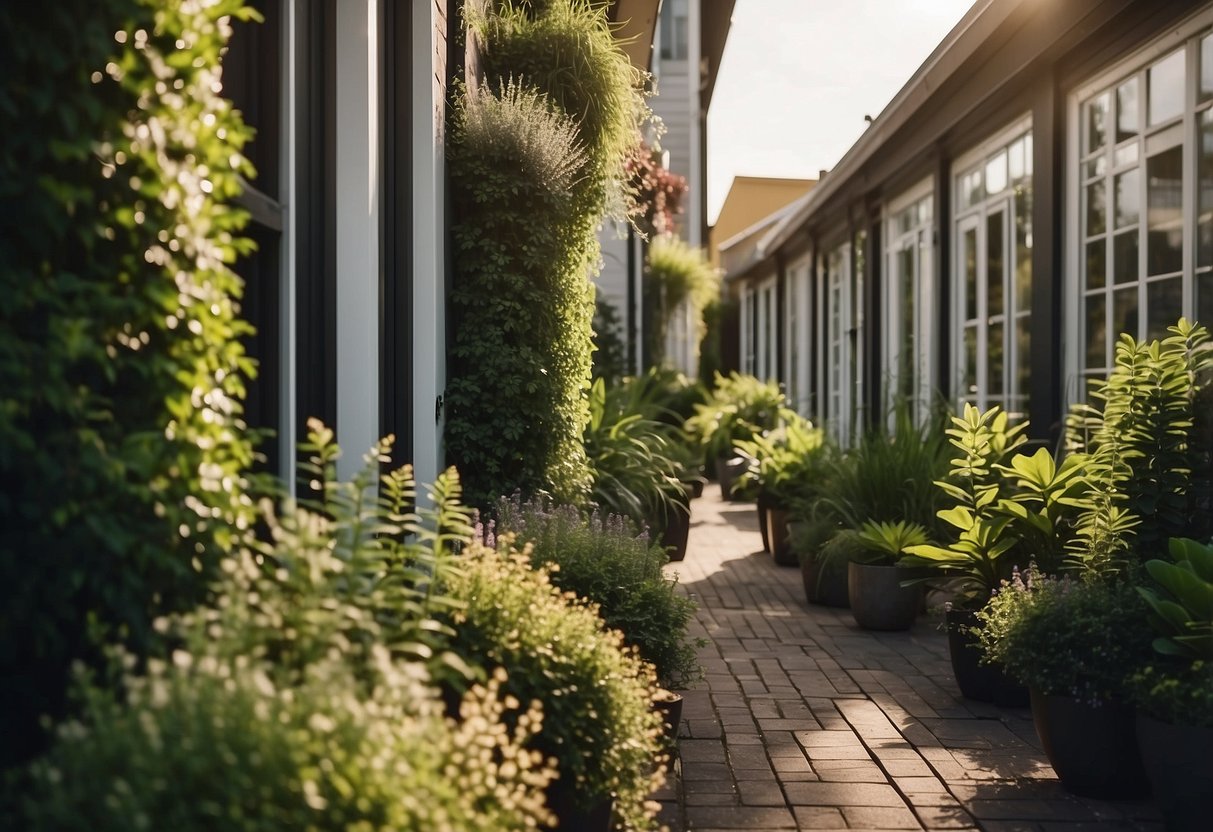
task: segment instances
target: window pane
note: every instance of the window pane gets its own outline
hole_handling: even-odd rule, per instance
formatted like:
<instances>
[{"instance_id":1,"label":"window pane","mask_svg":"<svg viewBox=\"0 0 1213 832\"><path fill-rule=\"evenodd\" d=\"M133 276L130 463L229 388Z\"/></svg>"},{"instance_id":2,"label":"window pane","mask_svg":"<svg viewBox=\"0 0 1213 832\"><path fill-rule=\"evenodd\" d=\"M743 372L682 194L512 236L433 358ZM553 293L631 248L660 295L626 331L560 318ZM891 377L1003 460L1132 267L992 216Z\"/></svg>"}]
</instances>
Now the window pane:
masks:
<instances>
[{"instance_id":1,"label":"window pane","mask_svg":"<svg viewBox=\"0 0 1213 832\"><path fill-rule=\"evenodd\" d=\"M1005 310L1004 295L1004 285L1005 265L1004 212L998 211L987 216L987 256L986 260L987 274L987 315L992 317L1003 314Z\"/></svg>"},{"instance_id":2,"label":"window pane","mask_svg":"<svg viewBox=\"0 0 1213 832\"><path fill-rule=\"evenodd\" d=\"M1116 91L1117 109L1116 142L1118 143L1137 134L1139 126L1138 91L1138 80L1135 76L1119 86Z\"/></svg>"},{"instance_id":3,"label":"window pane","mask_svg":"<svg viewBox=\"0 0 1213 832\"><path fill-rule=\"evenodd\" d=\"M1086 213L1087 221L1086 234L1089 236L1102 233L1106 230L1105 182L1101 181L1096 181L1087 186L1087 209Z\"/></svg>"},{"instance_id":4,"label":"window pane","mask_svg":"<svg viewBox=\"0 0 1213 832\"><path fill-rule=\"evenodd\" d=\"M1086 244L1086 288L1092 289L1105 287L1106 283L1106 242L1104 238L1100 238Z\"/></svg>"},{"instance_id":5,"label":"window pane","mask_svg":"<svg viewBox=\"0 0 1213 832\"><path fill-rule=\"evenodd\" d=\"M1004 326L1001 322L989 325L988 332L987 357L987 376L988 394L992 396L1001 396L1004 391L1004 342L1003 338Z\"/></svg>"},{"instance_id":6,"label":"window pane","mask_svg":"<svg viewBox=\"0 0 1213 832\"><path fill-rule=\"evenodd\" d=\"M1184 74L1184 51L1180 49L1158 62L1148 70L1148 124L1154 126L1179 115L1183 112Z\"/></svg>"},{"instance_id":7,"label":"window pane","mask_svg":"<svg viewBox=\"0 0 1213 832\"><path fill-rule=\"evenodd\" d=\"M1115 235L1113 243L1113 276L1116 284L1136 282L1139 277L1138 259L1139 235L1135 229Z\"/></svg>"},{"instance_id":8,"label":"window pane","mask_svg":"<svg viewBox=\"0 0 1213 832\"><path fill-rule=\"evenodd\" d=\"M1148 227L1147 250L1147 274L1154 275L1182 270L1182 147L1177 146L1147 159L1147 207Z\"/></svg>"},{"instance_id":9,"label":"window pane","mask_svg":"<svg viewBox=\"0 0 1213 832\"><path fill-rule=\"evenodd\" d=\"M1033 144L1032 135L1029 131L1023 138L1025 159L1025 172L1029 177L1033 172Z\"/></svg>"},{"instance_id":10,"label":"window pane","mask_svg":"<svg viewBox=\"0 0 1213 832\"><path fill-rule=\"evenodd\" d=\"M1213 109L1207 109L1200 114L1198 158L1199 189L1198 194L1199 205L1198 222L1198 265L1205 266L1213 264ZM1202 47L1213 42L1213 35L1202 43Z\"/></svg>"},{"instance_id":11,"label":"window pane","mask_svg":"<svg viewBox=\"0 0 1213 832\"><path fill-rule=\"evenodd\" d=\"M910 246L898 252L901 336L896 368L898 376L897 390L899 395L906 398L912 397L914 393L913 354L915 311L914 280L913 276L915 247Z\"/></svg>"},{"instance_id":12,"label":"window pane","mask_svg":"<svg viewBox=\"0 0 1213 832\"><path fill-rule=\"evenodd\" d=\"M964 268L965 318L971 320L977 318L977 241L975 228L971 228L963 232L962 243L962 260Z\"/></svg>"},{"instance_id":13,"label":"window pane","mask_svg":"<svg viewBox=\"0 0 1213 832\"><path fill-rule=\"evenodd\" d=\"M1114 291L1113 316L1114 336L1127 333L1135 338L1139 337L1138 328L1138 294L1136 286Z\"/></svg>"},{"instance_id":14,"label":"window pane","mask_svg":"<svg viewBox=\"0 0 1213 832\"><path fill-rule=\"evenodd\" d=\"M981 202L984 198L984 190L982 182L982 173L979 169L966 175L962 178L960 200L962 209Z\"/></svg>"},{"instance_id":15,"label":"window pane","mask_svg":"<svg viewBox=\"0 0 1213 832\"><path fill-rule=\"evenodd\" d=\"M1139 146L1139 142L1133 142L1123 147L1117 148L1114 153L1114 166L1119 167L1136 162L1138 158Z\"/></svg>"},{"instance_id":16,"label":"window pane","mask_svg":"<svg viewBox=\"0 0 1213 832\"><path fill-rule=\"evenodd\" d=\"M1167 337L1167 327L1176 323L1182 312L1182 286L1180 277L1151 282L1147 286L1147 303L1148 325L1147 338L1151 339Z\"/></svg>"},{"instance_id":17,"label":"window pane","mask_svg":"<svg viewBox=\"0 0 1213 832\"><path fill-rule=\"evenodd\" d=\"M1018 140L1011 145L1008 150L1008 157L1009 175L1013 183L1018 181L1025 176L1024 144L1022 140Z\"/></svg>"},{"instance_id":18,"label":"window pane","mask_svg":"<svg viewBox=\"0 0 1213 832\"><path fill-rule=\"evenodd\" d=\"M1083 172L1084 178L1090 178L1094 176L1101 176L1105 173L1107 159L1106 155L1102 154L1084 163L1083 168Z\"/></svg>"},{"instance_id":19,"label":"window pane","mask_svg":"<svg viewBox=\"0 0 1213 832\"><path fill-rule=\"evenodd\" d=\"M1103 292L1086 297L1086 357L1085 366L1089 368L1101 368L1106 366L1106 355L1105 348L1107 340L1106 323L1106 298Z\"/></svg>"},{"instance_id":20,"label":"window pane","mask_svg":"<svg viewBox=\"0 0 1213 832\"><path fill-rule=\"evenodd\" d=\"M1139 222L1139 197L1140 175L1138 169L1133 169L1115 177L1114 192L1114 224L1117 229Z\"/></svg>"},{"instance_id":21,"label":"window pane","mask_svg":"<svg viewBox=\"0 0 1213 832\"><path fill-rule=\"evenodd\" d=\"M1086 149L1089 153L1101 147L1106 143L1109 100L1109 96L1105 93L1090 102L1087 106L1087 139Z\"/></svg>"},{"instance_id":22,"label":"window pane","mask_svg":"<svg viewBox=\"0 0 1213 832\"><path fill-rule=\"evenodd\" d=\"M990 196L995 195L1006 189L1008 183L1007 162L1007 152L1000 152L986 164L986 194Z\"/></svg>"},{"instance_id":23,"label":"window pane","mask_svg":"<svg viewBox=\"0 0 1213 832\"><path fill-rule=\"evenodd\" d=\"M1200 85L1199 90L1200 100L1206 100L1213 96L1213 35L1208 35L1201 41L1200 54Z\"/></svg>"}]
</instances>

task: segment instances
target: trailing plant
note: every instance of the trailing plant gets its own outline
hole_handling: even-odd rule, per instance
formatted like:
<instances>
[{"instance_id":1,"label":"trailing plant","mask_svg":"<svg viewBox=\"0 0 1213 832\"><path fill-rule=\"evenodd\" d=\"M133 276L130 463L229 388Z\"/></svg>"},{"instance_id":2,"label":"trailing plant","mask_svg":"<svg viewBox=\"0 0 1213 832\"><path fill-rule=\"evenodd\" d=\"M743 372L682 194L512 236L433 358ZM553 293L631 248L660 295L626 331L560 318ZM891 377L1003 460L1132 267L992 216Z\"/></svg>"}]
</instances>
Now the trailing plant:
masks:
<instances>
[{"instance_id":1,"label":"trailing plant","mask_svg":"<svg viewBox=\"0 0 1213 832\"><path fill-rule=\"evenodd\" d=\"M713 388L709 393L706 401L695 406L695 413L687 420L686 427L689 434L697 441L709 460L733 455L735 443L739 440L750 440L763 431L773 429L789 411L786 400L777 384L761 381L754 377L733 371L727 376L717 374Z\"/></svg>"},{"instance_id":2,"label":"trailing plant","mask_svg":"<svg viewBox=\"0 0 1213 832\"><path fill-rule=\"evenodd\" d=\"M540 501L521 501L517 497L497 503L498 532L515 534L517 540L530 544L531 563L537 568L552 566L551 581L559 587L596 604L606 625L621 632L625 643L638 649L639 655L654 666L659 683L665 688L685 688L703 674L687 630L697 606L694 601L677 591L677 579L666 577L661 567L669 560L661 546L650 541L647 534L636 534L629 521L617 515L584 514L572 506L552 506Z\"/></svg>"},{"instance_id":3,"label":"trailing plant","mask_svg":"<svg viewBox=\"0 0 1213 832\"><path fill-rule=\"evenodd\" d=\"M858 529L856 538L862 550L862 554L856 560L864 564L893 566L904 556L910 547L928 543L927 530L920 524L906 521L888 522L867 521Z\"/></svg>"},{"instance_id":4,"label":"trailing plant","mask_svg":"<svg viewBox=\"0 0 1213 832\"><path fill-rule=\"evenodd\" d=\"M498 539L497 551L473 542L465 554L461 572L448 586L465 607L454 614L450 622L456 634L451 646L469 662L486 659L490 667L506 667L509 675L502 689L521 702L541 701L544 722L531 747L555 762L560 778L577 793L582 810L614 795L616 818L625 829L653 829L657 826L654 810L645 800L663 781L661 719L651 706L657 681L650 666L626 647L618 631L605 629L595 605L584 602L554 586L549 568L532 569L530 553L517 550L508 539Z\"/></svg>"},{"instance_id":5,"label":"trailing plant","mask_svg":"<svg viewBox=\"0 0 1213 832\"><path fill-rule=\"evenodd\" d=\"M1056 572L1076 538L1078 519L1090 506L1084 456L1073 453L1058 466L1046 449L1039 449L1032 455L1012 454L1024 441L1025 424L1009 426L1007 414L996 407L982 413L967 403L962 416L953 417L953 426L947 432L959 455L953 459L949 476L935 483L955 504L938 512L940 519L953 528L954 538L943 545L928 544L911 547L903 565L925 566L954 581L965 606L980 607L1003 580L1010 578L1013 566L1024 566L1035 558L1047 572Z\"/></svg>"},{"instance_id":6,"label":"trailing plant","mask_svg":"<svg viewBox=\"0 0 1213 832\"><path fill-rule=\"evenodd\" d=\"M20 806L25 828L43 830L156 828L281 830L377 828L475 830L536 827L550 821L542 792L556 772L531 746L543 722L540 706L505 693L506 673L493 668L458 701L459 720L446 716L448 705L431 682L435 675L467 685L486 657L449 652L450 618L461 606L441 589L459 576L452 549L470 539L466 513L458 504L458 480L449 472L429 490L432 509L414 513L414 487L408 467L380 474L380 466L390 458L390 442L379 443L351 481L335 479L336 448L330 431L312 422L306 468L315 494L302 504L264 502L262 522L269 539L240 546L223 564L210 604L157 622L174 646L169 661L157 657L141 665L128 655L104 683L81 679L82 721L63 725L51 754L34 765Z\"/></svg>"},{"instance_id":7,"label":"trailing plant","mask_svg":"<svg viewBox=\"0 0 1213 832\"><path fill-rule=\"evenodd\" d=\"M634 225L647 238L673 232L675 227L675 217L682 212L682 203L688 189L686 178L673 173L663 166L659 149L651 145L638 135L632 151L625 164L625 171L629 175L633 206L631 210Z\"/></svg>"},{"instance_id":8,"label":"trailing plant","mask_svg":"<svg viewBox=\"0 0 1213 832\"><path fill-rule=\"evenodd\" d=\"M141 0L68 1L49 5L6 3L0 11L0 50L6 82L0 92L0 113L9 127L0 156L0 214L11 223L0 251L0 399L0 475L6 483L0 503L0 631L14 635L0 645L0 674L3 678L0 766L22 759L40 745L39 714L62 714L68 665L75 660L97 661L90 630L144 652L156 641L149 624L157 614L189 605L199 597L233 531L245 525L252 512L242 482L254 455L241 418L242 402L253 368L239 341L250 329L238 317L242 285L229 266L251 244L239 235L247 215L230 204L252 171L240 152L250 133L220 91L220 57L231 32L230 18L249 19L254 13L237 0L198 4Z\"/></svg>"},{"instance_id":9,"label":"trailing plant","mask_svg":"<svg viewBox=\"0 0 1213 832\"><path fill-rule=\"evenodd\" d=\"M1169 537L1185 535L1206 537L1213 532L1213 434L1213 345L1205 328L1181 318L1164 340L1145 343L1122 333L1116 347L1115 366L1106 381L1094 381L1089 395L1094 403L1076 405L1067 421L1067 445L1089 455L1092 479L1111 484L1116 512L1137 518L1135 549L1144 557L1161 548ZM1092 514L1087 523L1096 524L1102 519Z\"/></svg>"},{"instance_id":10,"label":"trailing plant","mask_svg":"<svg viewBox=\"0 0 1213 832\"><path fill-rule=\"evenodd\" d=\"M720 291L720 276L708 260L704 250L690 245L674 234L663 234L654 238L648 248L645 271L645 303L653 312L651 330L646 334L649 341L647 353L657 365L663 363L666 340L672 318L686 306L696 327L695 344L699 343L707 332L703 315L704 309L718 298Z\"/></svg>"},{"instance_id":11,"label":"trailing plant","mask_svg":"<svg viewBox=\"0 0 1213 832\"><path fill-rule=\"evenodd\" d=\"M1025 571L1016 570L977 614L981 625L974 630L987 662L1000 664L1010 676L1042 693L1069 696L1095 704L1126 699L1126 678L1149 657L1149 635L1141 625L1146 608L1127 581L1102 579L1086 580L1046 577L1032 564Z\"/></svg>"},{"instance_id":12,"label":"trailing plant","mask_svg":"<svg viewBox=\"0 0 1213 832\"><path fill-rule=\"evenodd\" d=\"M627 161L633 157L637 130L650 117L643 90L645 78L617 45L604 5L575 0L494 0L478 10L475 4L465 4L466 19L481 45L481 69L488 84L502 90L511 80L538 91L556 110L567 115L576 128L578 141L587 151L585 178L576 186L582 194L593 231L604 209L623 216L628 188Z\"/></svg>"},{"instance_id":13,"label":"trailing plant","mask_svg":"<svg viewBox=\"0 0 1213 832\"><path fill-rule=\"evenodd\" d=\"M589 162L571 119L550 110L550 104L537 93L509 84L499 97L485 87L459 100L448 146L455 216L453 234L455 277L451 295L454 337L446 399L449 410L444 439L450 458L464 471L469 503L484 507L504 493L546 491L565 501L582 501L589 492L591 476L581 437L589 416L585 390L590 374L590 328L594 294L586 274L596 243L587 236L591 215L574 188Z\"/></svg>"}]
</instances>

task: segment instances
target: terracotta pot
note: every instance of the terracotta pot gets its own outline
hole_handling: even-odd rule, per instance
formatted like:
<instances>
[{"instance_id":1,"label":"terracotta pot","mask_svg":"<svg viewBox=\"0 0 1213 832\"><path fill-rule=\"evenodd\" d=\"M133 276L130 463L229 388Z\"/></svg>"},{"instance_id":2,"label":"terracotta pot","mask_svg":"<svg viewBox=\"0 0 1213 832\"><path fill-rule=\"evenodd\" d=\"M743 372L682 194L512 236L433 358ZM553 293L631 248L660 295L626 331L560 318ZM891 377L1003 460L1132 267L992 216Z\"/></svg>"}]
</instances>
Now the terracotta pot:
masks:
<instances>
[{"instance_id":1,"label":"terracotta pot","mask_svg":"<svg viewBox=\"0 0 1213 832\"><path fill-rule=\"evenodd\" d=\"M1030 698L1034 724L1046 754L1063 787L1077 795L1101 799L1123 799L1144 797L1150 790L1137 742L1133 709L1120 703L1108 702L1091 703L1068 696L1042 694L1033 688Z\"/></svg>"},{"instance_id":2,"label":"terracotta pot","mask_svg":"<svg viewBox=\"0 0 1213 832\"><path fill-rule=\"evenodd\" d=\"M1213 748L1213 729L1200 727L1165 723L1139 713L1136 717L1136 732L1145 770L1153 790L1156 802L1163 814L1167 829L1176 832L1207 829L1213 814Z\"/></svg>"},{"instance_id":3,"label":"terracotta pot","mask_svg":"<svg viewBox=\"0 0 1213 832\"><path fill-rule=\"evenodd\" d=\"M667 765L672 770L677 754L678 736L684 701L682 695L672 691L661 689L653 701L654 710L658 711L662 716L665 727L665 746L668 754Z\"/></svg>"},{"instance_id":4,"label":"terracotta pot","mask_svg":"<svg viewBox=\"0 0 1213 832\"><path fill-rule=\"evenodd\" d=\"M954 608L946 610L945 615L950 655L954 676L963 696L976 701L991 702L1004 707L1026 707L1029 703L1028 689L1008 676L1000 666L981 663L982 652L976 639L968 630L978 623L975 611Z\"/></svg>"},{"instance_id":5,"label":"terracotta pot","mask_svg":"<svg viewBox=\"0 0 1213 832\"><path fill-rule=\"evenodd\" d=\"M775 506L768 508L767 517L767 539L769 543L769 550L772 554L776 563L782 566L798 566L798 559L792 550L788 525L788 510L782 507Z\"/></svg>"},{"instance_id":6,"label":"terracotta pot","mask_svg":"<svg viewBox=\"0 0 1213 832\"><path fill-rule=\"evenodd\" d=\"M848 566L848 596L852 613L857 624L865 629L886 631L910 629L913 625L922 602L922 585L901 586L901 582L913 576L912 572L896 566L875 565L850 562Z\"/></svg>"}]
</instances>

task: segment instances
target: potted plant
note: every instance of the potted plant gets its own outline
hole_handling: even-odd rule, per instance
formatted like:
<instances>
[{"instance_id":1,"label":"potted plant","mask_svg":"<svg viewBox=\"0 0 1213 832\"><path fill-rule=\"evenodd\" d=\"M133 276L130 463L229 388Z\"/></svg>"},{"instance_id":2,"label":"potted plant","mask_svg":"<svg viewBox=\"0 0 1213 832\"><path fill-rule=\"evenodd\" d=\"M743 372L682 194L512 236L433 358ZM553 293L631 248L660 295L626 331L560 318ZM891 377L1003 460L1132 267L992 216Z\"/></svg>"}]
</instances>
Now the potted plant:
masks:
<instances>
[{"instance_id":1,"label":"potted plant","mask_svg":"<svg viewBox=\"0 0 1213 832\"><path fill-rule=\"evenodd\" d=\"M727 377L717 373L714 387L704 402L694 405L695 413L685 422L688 433L697 440L707 459L713 461L724 499L732 499L734 479L744 470L745 462L735 454L735 443L739 440L749 440L763 431L774 428L788 409L786 400L776 384L763 382L754 377L734 372Z\"/></svg>"},{"instance_id":2,"label":"potted plant","mask_svg":"<svg viewBox=\"0 0 1213 832\"><path fill-rule=\"evenodd\" d=\"M982 625L977 631L986 660L997 664L1030 690L1033 720L1044 749L1064 788L1079 795L1104 799L1140 797L1149 791L1134 728L1134 712L1126 697L1125 677L1149 655L1150 637L1141 626L1146 606L1128 582L1115 576L1048 578L1032 566L1014 575L977 614Z\"/></svg>"},{"instance_id":3,"label":"potted plant","mask_svg":"<svg viewBox=\"0 0 1213 832\"><path fill-rule=\"evenodd\" d=\"M659 409L646 399L643 388L630 380L609 387L599 378L590 387L590 420L584 433L586 453L594 476L590 499L604 512L629 517L638 525L650 528L659 539L670 533L666 545L675 546L675 554L685 554L690 506L682 481L689 462L676 427L659 419Z\"/></svg>"},{"instance_id":4,"label":"potted plant","mask_svg":"<svg viewBox=\"0 0 1213 832\"><path fill-rule=\"evenodd\" d=\"M841 529L837 520L826 512L809 514L808 518L791 522L791 545L799 560L806 600L810 604L837 607L849 607L847 565L852 558L859 554L859 545L855 540L855 531Z\"/></svg>"},{"instance_id":5,"label":"potted plant","mask_svg":"<svg viewBox=\"0 0 1213 832\"><path fill-rule=\"evenodd\" d=\"M796 566L797 561L791 548L788 528L789 514L792 506L812 493L821 475L826 452L824 433L798 414L788 411L779 427L747 440L740 440L735 444L738 451L748 464L740 482L754 485L758 492L759 527L763 532L764 549L770 551L779 565Z\"/></svg>"},{"instance_id":6,"label":"potted plant","mask_svg":"<svg viewBox=\"0 0 1213 832\"><path fill-rule=\"evenodd\" d=\"M1148 579L1137 589L1149 606L1155 635L1153 660L1133 677L1131 684L1137 710L1137 733L1150 782L1170 830L1202 829L1213 815L1213 668L1213 544L1202 544L1186 538L1169 540L1170 560L1152 559L1146 563Z\"/></svg>"},{"instance_id":7,"label":"potted plant","mask_svg":"<svg viewBox=\"0 0 1213 832\"><path fill-rule=\"evenodd\" d=\"M935 483L955 503L937 514L953 531L953 539L943 545L927 543L909 546L902 565L922 567L942 578L958 599L945 610L953 669L963 696L1010 705L1027 704L1026 689L1006 686L998 665L981 666L975 630L977 613L1016 566L1025 567L1031 559L1050 571L1057 571L1071 542L1078 539L1078 520L1090 506L1088 481L1083 477L1085 457L1075 453L1058 465L1043 447L1030 456L1014 453L1025 441L1026 423L1011 425L1007 414L997 407L984 412L966 403L962 416L952 418L953 426L947 432L958 452L948 476Z\"/></svg>"},{"instance_id":8,"label":"potted plant","mask_svg":"<svg viewBox=\"0 0 1213 832\"><path fill-rule=\"evenodd\" d=\"M861 554L848 564L848 595L851 611L857 624L865 629L882 630L905 630L912 626L922 605L922 586L918 583L908 583L914 576L912 571L897 564L909 547L925 544L927 540L926 530L920 525L903 521L893 523L868 521L859 531L856 538Z\"/></svg>"}]
</instances>

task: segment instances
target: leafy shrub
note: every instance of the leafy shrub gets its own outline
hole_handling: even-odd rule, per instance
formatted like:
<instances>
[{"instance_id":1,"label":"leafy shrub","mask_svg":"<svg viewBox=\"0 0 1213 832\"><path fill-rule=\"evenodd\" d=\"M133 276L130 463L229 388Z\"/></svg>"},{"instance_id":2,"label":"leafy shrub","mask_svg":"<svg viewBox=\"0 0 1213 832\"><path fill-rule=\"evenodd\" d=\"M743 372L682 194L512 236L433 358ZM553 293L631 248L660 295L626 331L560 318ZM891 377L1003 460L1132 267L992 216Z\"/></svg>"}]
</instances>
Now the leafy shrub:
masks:
<instances>
[{"instance_id":1,"label":"leafy shrub","mask_svg":"<svg viewBox=\"0 0 1213 832\"><path fill-rule=\"evenodd\" d=\"M1210 431L1213 396L1213 345L1205 328L1181 318L1163 341L1139 342L1123 333L1116 346L1115 366L1107 381L1094 381L1090 394L1095 404L1077 406L1067 421L1067 440L1072 449L1089 453L1091 477L1114 494L1111 504L1140 521L1134 530L1137 551L1145 557L1162 550L1168 537L1186 536L1206 538L1213 529L1213 436ZM1087 522L1099 521L1095 514Z\"/></svg>"},{"instance_id":2,"label":"leafy shrub","mask_svg":"<svg viewBox=\"0 0 1213 832\"><path fill-rule=\"evenodd\" d=\"M249 17L240 0L202 4L140 0L69 1L50 5L7 3L0 9L0 47L7 81L0 93L0 110L9 126L0 156L0 214L14 223L0 251L0 478L11 485L0 494L0 630L23 635L2 640L0 671L4 684L1 766L37 748L35 709L62 710L67 667L74 658L96 659L86 629L98 630L144 651L154 638L149 623L161 611L181 608L197 600L228 538L251 514L241 481L253 455L241 421L241 404L252 367L238 340L250 330L237 317L242 283L227 265L250 244L238 236L246 215L228 205L252 171L239 153L250 132L217 90L219 58L231 31L227 16Z\"/></svg>"},{"instance_id":3,"label":"leafy shrub","mask_svg":"<svg viewBox=\"0 0 1213 832\"><path fill-rule=\"evenodd\" d=\"M714 387L704 402L695 406L695 413L687 420L686 427L689 434L697 441L709 460L732 455L737 440L749 440L766 430L774 429L788 412L787 403L777 384L764 382L752 376L734 372L727 376L716 374Z\"/></svg>"},{"instance_id":4,"label":"leafy shrub","mask_svg":"<svg viewBox=\"0 0 1213 832\"><path fill-rule=\"evenodd\" d=\"M1170 560L1154 559L1146 562L1145 568L1152 581L1151 585L1138 587L1138 591L1150 606L1152 623L1160 635L1153 642L1154 649L1164 655L1213 661L1213 544L1203 544L1187 538L1173 538L1169 543Z\"/></svg>"},{"instance_id":5,"label":"leafy shrub","mask_svg":"<svg viewBox=\"0 0 1213 832\"><path fill-rule=\"evenodd\" d=\"M812 499L821 493L821 488L834 457L823 431L793 411L787 411L783 424L771 431L754 436L752 440L738 440L735 444L738 453L748 461L748 467L739 477L739 483L743 489L751 482L772 499L779 507L791 508Z\"/></svg>"},{"instance_id":6,"label":"leafy shrub","mask_svg":"<svg viewBox=\"0 0 1213 832\"><path fill-rule=\"evenodd\" d=\"M549 104L537 93L509 85L499 97L483 88L459 103L448 147L455 216L453 231L455 279L451 295L454 336L447 396L449 411L445 434L447 452L463 472L470 503L484 508L504 493L547 491L562 500L576 502L585 498L591 481L580 434L589 418L584 389L590 375L590 331L594 292L586 277L594 243L586 241L587 218L573 190L575 180L583 175L587 157L577 142L575 123L549 109Z\"/></svg>"},{"instance_id":7,"label":"leafy shrub","mask_svg":"<svg viewBox=\"0 0 1213 832\"><path fill-rule=\"evenodd\" d=\"M1159 720L1173 724L1213 729L1213 662L1198 660L1189 664L1180 664L1159 659L1132 675L1128 681L1131 699L1140 710Z\"/></svg>"},{"instance_id":8,"label":"leafy shrub","mask_svg":"<svg viewBox=\"0 0 1213 832\"><path fill-rule=\"evenodd\" d=\"M656 680L650 667L625 646L618 631L604 629L596 607L556 588L547 569L532 570L529 553L516 551L508 541L499 541L499 552L473 543L463 560L461 572L450 581L449 589L466 607L453 615L453 648L468 661L487 660L490 666L508 668L509 677L502 690L523 702L539 701L543 708L543 725L531 746L556 762L559 778L573 786L586 808L614 794L616 815L627 829L652 829L656 824L653 807L646 805L646 798L661 782L661 719L651 706Z\"/></svg>"},{"instance_id":9,"label":"leafy shrub","mask_svg":"<svg viewBox=\"0 0 1213 832\"><path fill-rule=\"evenodd\" d=\"M661 567L669 560L660 545L650 542L647 534L636 535L627 520L617 515L586 517L573 506L552 507L537 501L524 502L516 498L498 502L499 531L515 534L518 540L530 544L531 561L536 568L554 564L551 581L558 586L596 604L606 625L622 632L625 643L636 648L641 657L653 665L660 683L667 688L683 688L700 677L701 669L686 631L697 607L693 600L677 592L677 580L665 577Z\"/></svg>"},{"instance_id":10,"label":"leafy shrub","mask_svg":"<svg viewBox=\"0 0 1213 832\"><path fill-rule=\"evenodd\" d=\"M928 541L926 529L919 524L905 521L889 522L867 521L857 531L857 539L864 550L860 562L870 564L893 565L903 556L909 547L924 544Z\"/></svg>"},{"instance_id":11,"label":"leafy shrub","mask_svg":"<svg viewBox=\"0 0 1213 832\"><path fill-rule=\"evenodd\" d=\"M462 723L442 717L442 701L402 668L388 673L368 697L358 694L359 682L340 661L317 664L303 685L281 688L257 668L196 662L179 652L173 665L154 664L146 677L125 677L125 700L97 687L84 686L83 721L62 725L51 753L34 764L23 800L23 828L33 832L122 832L134 828L209 832L214 829L271 831L392 829L496 832L503 829L537 828L549 820L542 791L554 772L525 747L542 721L537 707L516 714L516 703L500 693L503 674L464 697ZM513 728L506 727L506 713L513 713Z\"/></svg>"},{"instance_id":12,"label":"leafy shrub","mask_svg":"<svg viewBox=\"0 0 1213 832\"><path fill-rule=\"evenodd\" d=\"M1044 693L1066 695L1089 701L1124 700L1126 677L1149 656L1149 633L1141 626L1145 615L1145 605L1126 581L1057 579L1045 577L1033 567L1014 574L976 615L983 625L974 630L988 662L1001 664L1011 677Z\"/></svg>"},{"instance_id":13,"label":"leafy shrub","mask_svg":"<svg viewBox=\"0 0 1213 832\"><path fill-rule=\"evenodd\" d=\"M456 573L452 547L470 535L453 475L443 475L430 491L434 510L413 514L414 488L408 467L379 475L391 452L386 442L368 454L364 468L347 483L334 479L337 451L330 432L313 422L306 470L319 493L310 508L287 501L279 512L265 502L263 522L271 539L241 547L223 563L212 604L158 622L175 646L171 662L153 659L137 674L133 663L106 687L83 682L83 720L63 725L51 755L33 765L21 809L29 829L44 830L156 828L289 830L367 828L485 830L532 828L549 820L542 792L555 772L529 747L541 725L541 711L504 693L505 673L499 670L461 699L459 722L444 716L445 702L430 681L432 671L471 668L442 650L448 632L439 622L459 605L436 589Z\"/></svg>"},{"instance_id":14,"label":"leafy shrub","mask_svg":"<svg viewBox=\"0 0 1213 832\"><path fill-rule=\"evenodd\" d=\"M594 349L592 364L592 375L594 379L600 378L609 384L618 383L629 371L628 351L621 332L621 323L618 311L612 303L601 299L595 299L595 314L593 319Z\"/></svg>"},{"instance_id":15,"label":"leafy shrub","mask_svg":"<svg viewBox=\"0 0 1213 832\"><path fill-rule=\"evenodd\" d=\"M1013 566L1025 566L1036 557L1050 573L1062 567L1067 548L1081 541L1076 529L1090 504L1085 457L1073 453L1058 466L1046 449L1040 448L1032 455L1014 453L1024 442L1025 424L1010 425L1007 414L996 406L984 413L967 403L962 416L954 417L947 433L958 452L947 478L935 481L940 493L954 503L937 515L953 529L951 538L940 545L928 544L911 547L903 564L926 567L954 580L964 605L975 608L985 603L1002 581L1010 579Z\"/></svg>"}]
</instances>

